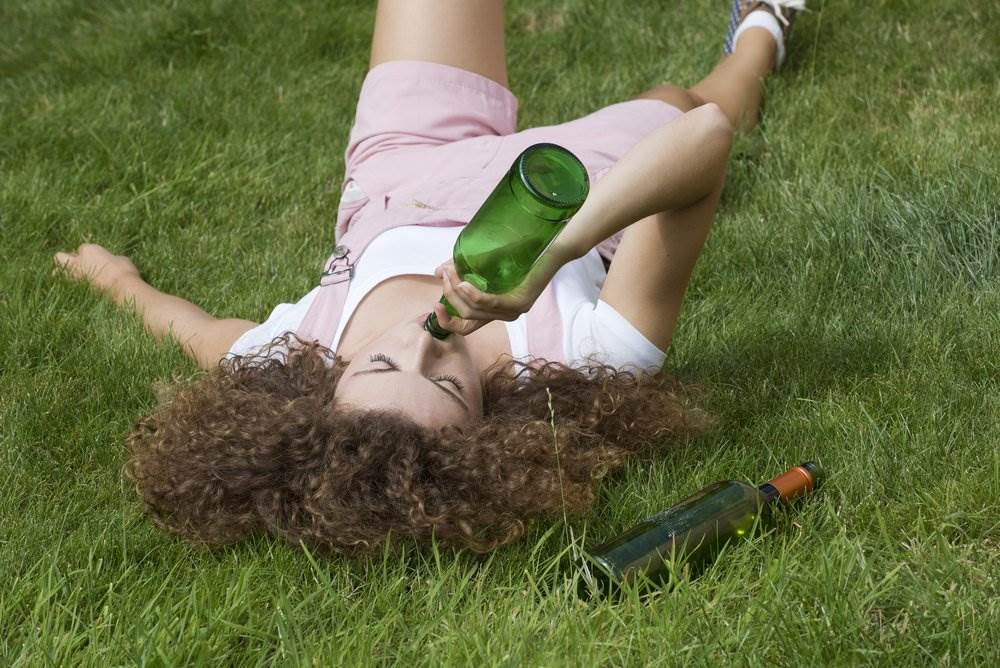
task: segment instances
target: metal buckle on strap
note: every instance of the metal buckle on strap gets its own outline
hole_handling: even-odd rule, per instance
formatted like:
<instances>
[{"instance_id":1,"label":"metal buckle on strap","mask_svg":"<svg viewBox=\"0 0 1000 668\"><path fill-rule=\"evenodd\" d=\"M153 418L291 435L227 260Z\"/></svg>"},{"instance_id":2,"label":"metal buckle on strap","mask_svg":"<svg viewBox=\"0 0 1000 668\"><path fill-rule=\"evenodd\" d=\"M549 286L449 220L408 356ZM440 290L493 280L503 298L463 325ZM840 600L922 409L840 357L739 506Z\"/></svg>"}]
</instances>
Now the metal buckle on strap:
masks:
<instances>
[{"instance_id":1,"label":"metal buckle on strap","mask_svg":"<svg viewBox=\"0 0 1000 668\"><path fill-rule=\"evenodd\" d=\"M330 285L350 281L354 275L354 264L350 258L350 249L342 245L338 245L334 247L333 256L326 269L321 273L320 282L321 286Z\"/></svg>"}]
</instances>

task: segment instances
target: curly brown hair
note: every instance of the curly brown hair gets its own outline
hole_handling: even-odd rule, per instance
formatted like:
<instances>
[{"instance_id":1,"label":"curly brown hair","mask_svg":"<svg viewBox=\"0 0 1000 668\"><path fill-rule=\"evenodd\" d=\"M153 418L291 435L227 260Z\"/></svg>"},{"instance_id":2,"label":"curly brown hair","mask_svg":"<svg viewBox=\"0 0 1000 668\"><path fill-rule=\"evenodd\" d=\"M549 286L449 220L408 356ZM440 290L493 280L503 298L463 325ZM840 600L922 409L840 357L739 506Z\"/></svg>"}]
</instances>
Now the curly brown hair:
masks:
<instances>
[{"instance_id":1,"label":"curly brown hair","mask_svg":"<svg viewBox=\"0 0 1000 668\"><path fill-rule=\"evenodd\" d=\"M391 537L408 536L486 551L520 538L532 518L562 511L583 511L592 504L598 480L636 454L651 454L691 432L700 423L677 383L663 375L641 377L598 364L577 370L553 363L531 366L512 362L497 366L485 385L484 416L471 427L430 431L394 413L335 409L336 386L346 364L325 348L284 337L261 355L229 358L203 377L175 386L150 415L139 420L128 438L129 459L126 467L156 524L198 544L224 544L264 531L323 551L358 552L374 550Z\"/></svg>"}]
</instances>

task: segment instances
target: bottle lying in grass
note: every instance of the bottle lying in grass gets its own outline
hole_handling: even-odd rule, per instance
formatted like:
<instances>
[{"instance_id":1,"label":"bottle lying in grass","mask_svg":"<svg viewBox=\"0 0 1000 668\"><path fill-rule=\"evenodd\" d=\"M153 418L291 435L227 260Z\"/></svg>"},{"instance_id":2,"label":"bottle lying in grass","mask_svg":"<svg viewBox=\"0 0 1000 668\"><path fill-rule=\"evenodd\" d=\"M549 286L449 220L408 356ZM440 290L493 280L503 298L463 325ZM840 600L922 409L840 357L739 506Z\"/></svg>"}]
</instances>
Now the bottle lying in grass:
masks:
<instances>
[{"instance_id":1,"label":"bottle lying in grass","mask_svg":"<svg viewBox=\"0 0 1000 668\"><path fill-rule=\"evenodd\" d=\"M530 146L523 151L459 235L453 253L455 268L461 278L483 292L502 295L521 283L534 263L583 203L589 191L589 179L585 168L578 158L566 149L552 143L541 143ZM424 328L438 339L447 338L451 333L440 326L432 312L425 321ZM459 315L443 296L441 300L452 317Z\"/></svg>"},{"instance_id":2,"label":"bottle lying in grass","mask_svg":"<svg viewBox=\"0 0 1000 668\"><path fill-rule=\"evenodd\" d=\"M729 480L713 483L678 504L646 519L616 538L588 551L582 585L582 594L606 593L630 582L658 585L665 582L676 565L688 565L694 572L705 566L727 542L750 537L758 529L774 525L776 507L814 490L823 473L816 463L807 462L794 467L757 487L742 482Z\"/></svg>"}]
</instances>

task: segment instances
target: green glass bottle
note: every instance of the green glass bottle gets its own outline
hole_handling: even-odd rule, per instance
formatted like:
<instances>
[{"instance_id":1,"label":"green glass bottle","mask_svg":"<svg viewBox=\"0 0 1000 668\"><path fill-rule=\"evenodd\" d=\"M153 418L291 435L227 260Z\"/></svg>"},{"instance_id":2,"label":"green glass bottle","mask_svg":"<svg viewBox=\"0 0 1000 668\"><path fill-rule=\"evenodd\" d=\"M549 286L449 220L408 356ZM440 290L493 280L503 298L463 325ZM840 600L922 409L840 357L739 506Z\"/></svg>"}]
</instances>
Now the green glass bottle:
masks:
<instances>
[{"instance_id":1,"label":"green glass bottle","mask_svg":"<svg viewBox=\"0 0 1000 668\"><path fill-rule=\"evenodd\" d=\"M578 158L566 149L552 143L541 143L530 146L523 151L459 235L453 253L455 268L461 278L485 293L501 294L510 291L523 280L534 263L583 203L589 191L589 179L585 168ZM451 333L441 328L432 312L425 321L425 329L438 339L447 338ZM451 315L458 316L457 312L443 296L441 300Z\"/></svg>"},{"instance_id":2,"label":"green glass bottle","mask_svg":"<svg viewBox=\"0 0 1000 668\"><path fill-rule=\"evenodd\" d=\"M726 543L750 537L757 527L773 525L775 506L788 502L814 489L822 476L821 468L815 463L807 462L792 468L758 487L732 480L713 483L678 504L644 520L621 535L587 552L585 573L580 587L588 593L604 593L623 584L636 581L652 585L661 584L669 578L672 563L686 564L696 571L705 566Z\"/></svg>"}]
</instances>

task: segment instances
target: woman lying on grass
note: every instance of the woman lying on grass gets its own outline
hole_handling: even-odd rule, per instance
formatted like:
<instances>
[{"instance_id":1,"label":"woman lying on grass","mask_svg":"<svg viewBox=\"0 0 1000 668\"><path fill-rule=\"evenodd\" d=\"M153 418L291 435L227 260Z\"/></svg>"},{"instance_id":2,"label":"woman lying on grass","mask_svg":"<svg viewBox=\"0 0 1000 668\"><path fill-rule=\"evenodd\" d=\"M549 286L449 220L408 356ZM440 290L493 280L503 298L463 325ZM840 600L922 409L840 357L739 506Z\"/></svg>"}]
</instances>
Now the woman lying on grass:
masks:
<instances>
[{"instance_id":1,"label":"woman lying on grass","mask_svg":"<svg viewBox=\"0 0 1000 668\"><path fill-rule=\"evenodd\" d=\"M584 510L592 502L597 481L634 455L652 453L696 426L675 385L659 372L691 273L715 214L734 127L753 127L759 109L761 80L780 64L791 1L734 2L723 59L707 77L688 90L666 84L568 123L516 132L516 99L507 88L502 1L383 0L378 7L369 72L362 89L347 152L345 185L337 222L337 246L316 288L296 304L278 306L265 323L215 318L190 303L146 285L131 261L90 243L54 259L71 277L87 280L117 303L133 305L154 337L173 336L209 374L175 388L130 434L128 470L156 523L197 543L220 544L263 531L329 551L372 551L393 535L436 540L484 551L519 538L531 518L563 509ZM460 280L449 260L458 233L519 153L538 141L560 144L580 157L594 185L587 201L513 294L488 296ZM459 335L440 341L425 333L421 322L433 307L442 326ZM461 316L452 319L437 302L442 291Z\"/></svg>"}]
</instances>

